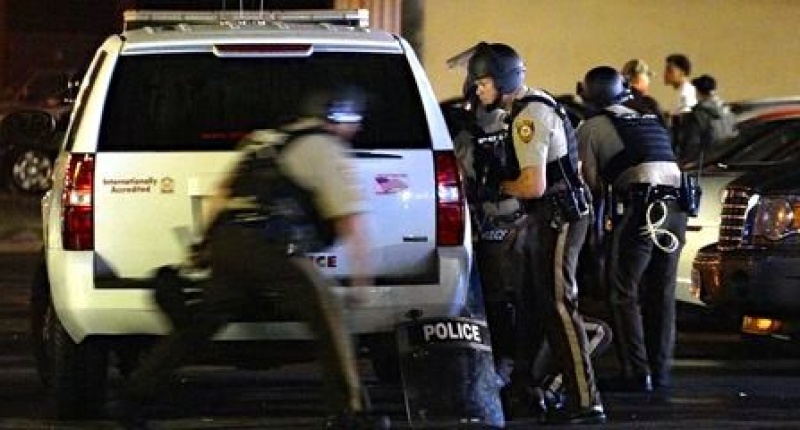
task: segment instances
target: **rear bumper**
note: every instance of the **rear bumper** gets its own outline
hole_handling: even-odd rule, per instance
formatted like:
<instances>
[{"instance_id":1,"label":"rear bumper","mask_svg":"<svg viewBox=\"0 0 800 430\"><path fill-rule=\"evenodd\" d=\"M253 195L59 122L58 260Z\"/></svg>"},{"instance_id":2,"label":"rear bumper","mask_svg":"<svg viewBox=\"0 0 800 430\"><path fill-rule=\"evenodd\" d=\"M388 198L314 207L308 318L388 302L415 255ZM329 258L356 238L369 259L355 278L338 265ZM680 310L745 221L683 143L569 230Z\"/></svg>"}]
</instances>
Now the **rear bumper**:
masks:
<instances>
[{"instance_id":1,"label":"rear bumper","mask_svg":"<svg viewBox=\"0 0 800 430\"><path fill-rule=\"evenodd\" d=\"M693 265L693 288L699 291L701 299L708 305L731 310L742 314L779 317L800 317L800 255L792 254L780 254L759 250L747 250L731 252L721 252L714 246L708 246L698 252Z\"/></svg>"},{"instance_id":2,"label":"rear bumper","mask_svg":"<svg viewBox=\"0 0 800 430\"><path fill-rule=\"evenodd\" d=\"M168 320L158 309L152 297L152 290L142 289L108 290L94 288L94 257L91 251L80 252L55 250L50 249L47 263L53 301L60 320L74 341L79 342L88 336L101 335L164 335L171 329ZM439 249L439 284L366 287L359 291L359 304L348 306L349 296L356 292L354 288L337 287L334 292L341 297L346 307L344 314L347 325L353 334L366 334L392 332L398 323L409 321L409 311L417 311L426 317L460 315L469 302L469 276L472 256L469 248L456 247ZM303 322L253 322L228 324L217 336L217 340L303 340L313 338Z\"/></svg>"}]
</instances>

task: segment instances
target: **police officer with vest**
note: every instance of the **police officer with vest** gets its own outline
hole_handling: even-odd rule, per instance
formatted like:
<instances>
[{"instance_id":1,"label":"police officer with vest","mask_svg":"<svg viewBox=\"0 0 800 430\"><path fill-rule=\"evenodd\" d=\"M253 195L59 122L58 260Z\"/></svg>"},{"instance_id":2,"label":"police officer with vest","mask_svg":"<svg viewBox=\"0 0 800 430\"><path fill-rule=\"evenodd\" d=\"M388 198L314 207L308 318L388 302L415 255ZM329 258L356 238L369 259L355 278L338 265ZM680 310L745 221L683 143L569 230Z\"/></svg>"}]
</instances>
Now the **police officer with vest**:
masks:
<instances>
[{"instance_id":1,"label":"police officer with vest","mask_svg":"<svg viewBox=\"0 0 800 430\"><path fill-rule=\"evenodd\" d=\"M185 325L175 327L172 333L154 348L123 389L120 402L112 407L112 412L126 428L149 428L141 413L142 404L153 399L170 375L201 347L207 346L212 336L265 293L280 293L303 314L321 347L321 361L326 381L326 398L331 415L323 427L330 429L384 429L390 426L387 417L369 417L364 390L358 376L351 338L343 323L340 305L330 289L331 284L303 254L314 251L338 238L347 246L356 286L367 284L368 267L367 246L362 218L363 206L353 166L346 154L349 140L358 132L365 105L364 94L355 88L312 91L299 106L300 118L276 132L255 132L248 136L251 144L234 170L222 183L205 219L210 221L205 234L212 278L203 295L201 304Z\"/></svg>"},{"instance_id":2,"label":"police officer with vest","mask_svg":"<svg viewBox=\"0 0 800 430\"><path fill-rule=\"evenodd\" d=\"M682 175L675 161L669 133L656 115L638 112L623 105L631 96L621 75L614 68L602 66L592 69L585 75L581 96L594 114L577 129L584 177L595 195L608 188L613 198L610 217L613 230L607 263L609 290L616 350L620 361L622 374L602 388L624 391L647 392L660 387L668 387L670 382L670 365L675 337L675 288L677 264L684 243L687 218L685 203L686 194L681 191Z\"/></svg>"},{"instance_id":3,"label":"police officer with vest","mask_svg":"<svg viewBox=\"0 0 800 430\"><path fill-rule=\"evenodd\" d=\"M577 257L590 220L588 194L578 174L577 149L569 120L551 96L542 91L526 87L524 81L526 67L518 54L509 45L483 42L476 46L468 64L468 80L474 84L476 97L486 109L501 108L506 114L501 119L506 130L504 148L500 155L502 161L491 166L497 180L486 182L487 187L496 186L497 202L505 202L510 196L520 204L519 209L527 219L515 240L515 246L522 255L520 266L512 268L521 276L516 316L516 357L512 379L512 401L514 414L535 413L539 408L539 398L533 394L534 382L531 372L537 353L543 347L541 332L555 355L555 362L563 378L566 396L563 407L548 411L544 418L549 422L578 424L605 422L605 415L595 383L583 320L577 309L577 286L575 280Z\"/></svg>"}]
</instances>

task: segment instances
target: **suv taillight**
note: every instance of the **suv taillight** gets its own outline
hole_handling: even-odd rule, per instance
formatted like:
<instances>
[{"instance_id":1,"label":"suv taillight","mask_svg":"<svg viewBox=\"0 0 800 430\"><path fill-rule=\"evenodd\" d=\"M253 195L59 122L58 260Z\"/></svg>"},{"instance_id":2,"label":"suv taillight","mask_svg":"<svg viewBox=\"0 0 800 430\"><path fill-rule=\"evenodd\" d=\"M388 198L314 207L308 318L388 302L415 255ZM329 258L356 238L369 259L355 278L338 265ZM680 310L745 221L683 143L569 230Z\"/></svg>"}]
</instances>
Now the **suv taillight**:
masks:
<instances>
[{"instance_id":1,"label":"suv taillight","mask_svg":"<svg viewBox=\"0 0 800 430\"><path fill-rule=\"evenodd\" d=\"M455 155L452 151L435 152L436 198L437 246L457 246L463 244L465 225L465 218L464 199L459 171Z\"/></svg>"},{"instance_id":2,"label":"suv taillight","mask_svg":"<svg viewBox=\"0 0 800 430\"><path fill-rule=\"evenodd\" d=\"M64 249L69 250L91 250L93 246L93 201L94 179L94 156L89 154L71 154L67 162L67 167L65 187L62 196L62 238Z\"/></svg>"}]
</instances>

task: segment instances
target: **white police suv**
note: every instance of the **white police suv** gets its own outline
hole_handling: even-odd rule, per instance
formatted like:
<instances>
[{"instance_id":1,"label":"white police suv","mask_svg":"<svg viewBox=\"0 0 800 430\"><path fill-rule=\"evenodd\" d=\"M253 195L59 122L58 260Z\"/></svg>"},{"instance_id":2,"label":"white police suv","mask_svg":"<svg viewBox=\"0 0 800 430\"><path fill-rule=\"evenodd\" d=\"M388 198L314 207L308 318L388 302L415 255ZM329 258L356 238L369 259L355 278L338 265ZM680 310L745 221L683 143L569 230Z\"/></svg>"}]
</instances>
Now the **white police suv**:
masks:
<instances>
[{"instance_id":1,"label":"white police suv","mask_svg":"<svg viewBox=\"0 0 800 430\"><path fill-rule=\"evenodd\" d=\"M130 11L126 13L127 30L108 38L98 49L85 76L56 165L53 188L42 200L44 248L32 295L32 320L39 370L52 395L56 413L64 418L92 414L101 407L110 368L126 372L156 336L168 333L171 326L155 304L148 279L159 266L179 264L185 257L185 244L175 238L175 230L198 235L203 210L217 183L235 162L237 141L254 129L271 129L294 115L297 97L307 85L328 81L360 85L371 95L370 109L352 150L369 204L369 226L376 277L359 307L347 313L353 331L369 341L377 373L389 376L396 372L394 348L390 335L396 324L407 320L409 312L430 316L462 315L469 304L470 239L465 220L467 215L451 139L425 73L408 43L392 33L366 28L367 11L237 12L166 12ZM270 354L299 359L308 349L296 345L311 338L307 329L277 297L255 318L232 323L217 336L216 347L242 351L242 345L268 343L270 355L258 355L259 362L271 363ZM346 281L350 272L346 256L337 246L310 256L326 274Z\"/></svg>"}]
</instances>

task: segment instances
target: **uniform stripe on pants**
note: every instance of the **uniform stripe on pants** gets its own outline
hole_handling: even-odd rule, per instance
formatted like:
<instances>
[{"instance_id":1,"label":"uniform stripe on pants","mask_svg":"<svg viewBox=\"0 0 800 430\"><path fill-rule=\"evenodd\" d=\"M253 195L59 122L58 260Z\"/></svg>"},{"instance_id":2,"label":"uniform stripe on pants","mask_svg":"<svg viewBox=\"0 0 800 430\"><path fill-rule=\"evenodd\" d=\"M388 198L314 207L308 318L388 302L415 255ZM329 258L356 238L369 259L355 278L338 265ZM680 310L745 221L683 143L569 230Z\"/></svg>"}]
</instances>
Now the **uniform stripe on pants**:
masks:
<instances>
[{"instance_id":1,"label":"uniform stripe on pants","mask_svg":"<svg viewBox=\"0 0 800 430\"><path fill-rule=\"evenodd\" d=\"M587 348L590 357L594 357L602 353L611 342L611 333L604 324L590 319L583 319L588 341ZM559 373L553 377L546 387L549 391L556 392L562 388L563 384L563 375Z\"/></svg>"},{"instance_id":2,"label":"uniform stripe on pants","mask_svg":"<svg viewBox=\"0 0 800 430\"><path fill-rule=\"evenodd\" d=\"M571 369L575 372L575 378L579 391L579 397L581 407L587 407L592 405L592 397L585 377L586 373L586 369L584 368L583 357L580 346L580 342L573 323L573 319L564 305L566 290L569 287L565 281L564 276L564 264L565 246L571 224L565 223L557 237L553 270L554 270L554 282L556 305L560 323L568 340L569 353L572 360L572 365Z\"/></svg>"}]
</instances>

